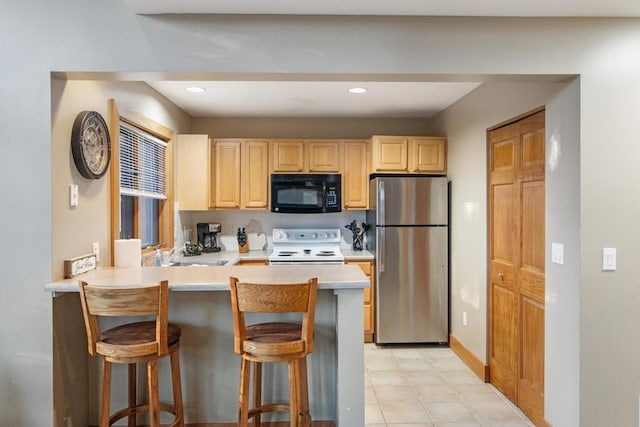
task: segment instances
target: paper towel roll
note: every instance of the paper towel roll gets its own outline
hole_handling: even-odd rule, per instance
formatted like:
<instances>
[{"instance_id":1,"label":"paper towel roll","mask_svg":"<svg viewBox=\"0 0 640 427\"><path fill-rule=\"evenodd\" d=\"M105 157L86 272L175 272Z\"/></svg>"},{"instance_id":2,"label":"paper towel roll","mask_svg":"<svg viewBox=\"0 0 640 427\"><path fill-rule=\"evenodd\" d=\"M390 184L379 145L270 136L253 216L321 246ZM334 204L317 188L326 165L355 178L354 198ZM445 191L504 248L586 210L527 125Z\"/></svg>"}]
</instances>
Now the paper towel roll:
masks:
<instances>
[{"instance_id":1,"label":"paper towel roll","mask_svg":"<svg viewBox=\"0 0 640 427\"><path fill-rule=\"evenodd\" d=\"M141 239L120 239L118 240L114 240L114 267L141 267Z\"/></svg>"}]
</instances>

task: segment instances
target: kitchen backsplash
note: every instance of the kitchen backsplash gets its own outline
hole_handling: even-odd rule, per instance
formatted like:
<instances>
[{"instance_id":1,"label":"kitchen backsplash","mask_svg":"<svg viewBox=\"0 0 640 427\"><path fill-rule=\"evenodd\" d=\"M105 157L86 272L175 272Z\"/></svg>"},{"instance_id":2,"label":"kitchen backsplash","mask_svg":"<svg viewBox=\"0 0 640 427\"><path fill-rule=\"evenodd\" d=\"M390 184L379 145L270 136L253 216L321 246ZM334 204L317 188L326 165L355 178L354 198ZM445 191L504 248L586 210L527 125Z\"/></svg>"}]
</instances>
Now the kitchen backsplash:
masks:
<instances>
[{"instance_id":1,"label":"kitchen backsplash","mask_svg":"<svg viewBox=\"0 0 640 427\"><path fill-rule=\"evenodd\" d=\"M353 221L365 222L365 211L343 211L339 213L317 214L281 214L264 211L232 210L215 210L213 211L182 211L177 214L175 222L176 230L176 245L181 247L187 239L185 235L190 234L190 240L195 240L196 224L200 222L214 222L222 224L222 244L229 242L235 242L235 235L238 227L245 227L247 232L256 233L263 232L267 236L269 248L271 244L271 236L273 228L338 228L342 230L343 245L347 248L351 246L352 233L343 227ZM191 233L184 231L191 229Z\"/></svg>"}]
</instances>

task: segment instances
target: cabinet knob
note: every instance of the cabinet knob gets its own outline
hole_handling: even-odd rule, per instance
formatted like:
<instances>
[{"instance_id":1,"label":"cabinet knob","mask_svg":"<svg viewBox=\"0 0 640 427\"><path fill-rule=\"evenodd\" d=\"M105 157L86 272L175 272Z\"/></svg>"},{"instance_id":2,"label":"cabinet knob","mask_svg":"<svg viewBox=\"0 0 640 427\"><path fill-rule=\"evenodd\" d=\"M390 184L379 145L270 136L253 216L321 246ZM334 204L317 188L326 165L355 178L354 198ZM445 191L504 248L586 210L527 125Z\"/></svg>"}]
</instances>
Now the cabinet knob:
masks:
<instances>
[{"instance_id":1,"label":"cabinet knob","mask_svg":"<svg viewBox=\"0 0 640 427\"><path fill-rule=\"evenodd\" d=\"M498 272L498 274L497 274L499 279L502 280L504 279L504 273L502 272Z\"/></svg>"}]
</instances>

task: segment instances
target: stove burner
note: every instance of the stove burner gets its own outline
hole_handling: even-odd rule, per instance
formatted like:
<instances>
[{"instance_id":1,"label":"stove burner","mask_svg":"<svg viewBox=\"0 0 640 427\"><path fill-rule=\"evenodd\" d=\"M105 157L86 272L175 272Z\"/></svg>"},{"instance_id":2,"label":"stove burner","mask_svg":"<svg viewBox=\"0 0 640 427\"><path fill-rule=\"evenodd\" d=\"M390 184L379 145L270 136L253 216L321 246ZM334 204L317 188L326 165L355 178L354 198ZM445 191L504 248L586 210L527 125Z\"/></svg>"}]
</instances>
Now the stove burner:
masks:
<instances>
[{"instance_id":1,"label":"stove burner","mask_svg":"<svg viewBox=\"0 0 640 427\"><path fill-rule=\"evenodd\" d=\"M297 252L293 251L280 251L279 253L278 251L278 256L291 256L297 254Z\"/></svg>"},{"instance_id":2,"label":"stove burner","mask_svg":"<svg viewBox=\"0 0 640 427\"><path fill-rule=\"evenodd\" d=\"M334 256L335 254L335 252L333 251L320 251L315 255L320 256Z\"/></svg>"}]
</instances>

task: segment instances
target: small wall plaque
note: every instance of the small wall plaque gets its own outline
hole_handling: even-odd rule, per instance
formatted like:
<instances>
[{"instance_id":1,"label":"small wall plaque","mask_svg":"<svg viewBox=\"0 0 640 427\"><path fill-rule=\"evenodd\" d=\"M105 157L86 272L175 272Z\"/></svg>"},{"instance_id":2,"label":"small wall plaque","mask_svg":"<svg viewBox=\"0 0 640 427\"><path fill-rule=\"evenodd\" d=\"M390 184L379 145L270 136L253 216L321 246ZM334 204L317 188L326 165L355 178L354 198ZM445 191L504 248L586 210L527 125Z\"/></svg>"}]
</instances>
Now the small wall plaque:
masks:
<instances>
[{"instance_id":1,"label":"small wall plaque","mask_svg":"<svg viewBox=\"0 0 640 427\"><path fill-rule=\"evenodd\" d=\"M89 254L71 259L64 260L64 278L67 279L71 278L79 274L87 272L96 269L97 265L97 262L95 254Z\"/></svg>"}]
</instances>

